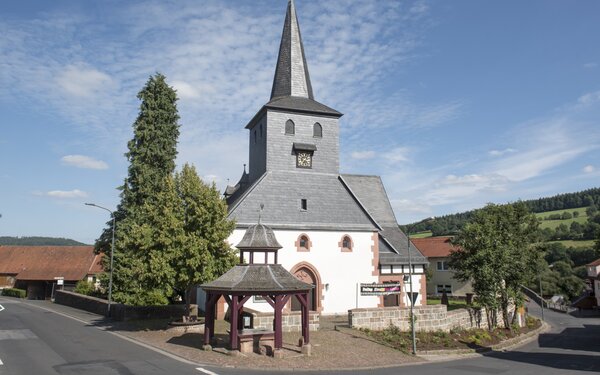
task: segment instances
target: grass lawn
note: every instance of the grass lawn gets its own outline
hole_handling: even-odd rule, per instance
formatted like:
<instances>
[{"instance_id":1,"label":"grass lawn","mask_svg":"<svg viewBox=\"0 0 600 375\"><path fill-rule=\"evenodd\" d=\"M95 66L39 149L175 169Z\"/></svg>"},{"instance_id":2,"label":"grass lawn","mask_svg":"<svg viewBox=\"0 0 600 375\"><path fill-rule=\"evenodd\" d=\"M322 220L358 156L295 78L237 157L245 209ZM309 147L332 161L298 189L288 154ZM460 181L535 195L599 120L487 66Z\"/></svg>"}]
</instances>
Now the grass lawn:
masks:
<instances>
[{"instance_id":1,"label":"grass lawn","mask_svg":"<svg viewBox=\"0 0 600 375\"><path fill-rule=\"evenodd\" d=\"M450 311L463 308L467 308L467 305L465 300L453 299L449 299L449 305L447 306L447 310ZM441 298L428 298L427 301L427 305L436 305L441 304Z\"/></svg>"}]
</instances>

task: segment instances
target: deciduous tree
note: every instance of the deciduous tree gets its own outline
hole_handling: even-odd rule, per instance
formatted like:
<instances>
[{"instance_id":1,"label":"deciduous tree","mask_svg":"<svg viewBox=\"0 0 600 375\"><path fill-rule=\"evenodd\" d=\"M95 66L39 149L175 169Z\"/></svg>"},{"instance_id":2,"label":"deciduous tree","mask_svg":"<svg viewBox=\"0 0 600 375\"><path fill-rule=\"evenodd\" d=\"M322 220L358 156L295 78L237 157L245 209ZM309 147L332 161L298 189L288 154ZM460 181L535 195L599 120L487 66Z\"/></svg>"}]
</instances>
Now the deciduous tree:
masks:
<instances>
[{"instance_id":1,"label":"deciduous tree","mask_svg":"<svg viewBox=\"0 0 600 375\"><path fill-rule=\"evenodd\" d=\"M532 244L536 241L538 222L534 215L530 214L525 204L519 202L511 205L498 205L490 204L475 213L472 219L459 233L454 242L461 248L452 254L451 266L455 271L455 277L461 280L471 280L479 301L488 311L489 328L495 327L494 314L496 310L500 309L505 326L511 328L511 323L508 310L510 305L521 306L523 301L521 286L531 279L535 273L539 258L539 253Z\"/></svg>"},{"instance_id":2,"label":"deciduous tree","mask_svg":"<svg viewBox=\"0 0 600 375\"><path fill-rule=\"evenodd\" d=\"M206 282L213 280L227 271L236 263L237 257L226 241L235 226L234 221L227 218L227 206L213 182L212 186L203 182L192 165L185 164L180 172L175 175L176 188L182 209L182 221L186 239L173 258L173 267L176 271L175 284L176 288L184 294L187 314L189 314L189 303L194 286Z\"/></svg>"}]
</instances>

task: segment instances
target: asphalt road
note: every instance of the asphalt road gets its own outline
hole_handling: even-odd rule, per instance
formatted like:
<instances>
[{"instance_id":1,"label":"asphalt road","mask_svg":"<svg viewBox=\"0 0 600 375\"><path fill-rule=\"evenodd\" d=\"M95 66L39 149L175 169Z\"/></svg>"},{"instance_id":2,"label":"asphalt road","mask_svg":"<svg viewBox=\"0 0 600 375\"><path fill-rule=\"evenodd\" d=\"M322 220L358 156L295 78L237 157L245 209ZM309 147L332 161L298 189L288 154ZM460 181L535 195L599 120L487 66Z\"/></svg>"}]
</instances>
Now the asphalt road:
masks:
<instances>
[{"instance_id":1,"label":"asphalt road","mask_svg":"<svg viewBox=\"0 0 600 375\"><path fill-rule=\"evenodd\" d=\"M139 374L201 374L193 364L181 362L129 341L109 332L102 330L89 323L98 316L83 313L75 320L45 309L46 301L22 301L0 297L0 304L5 308L0 313L0 375L89 374L118 374L122 375ZM73 309L69 313L74 315L79 313Z\"/></svg>"},{"instance_id":2,"label":"asphalt road","mask_svg":"<svg viewBox=\"0 0 600 375\"><path fill-rule=\"evenodd\" d=\"M265 372L205 366L191 363L139 345L98 327L97 316L58 305L51 305L43 301L22 301L0 297L0 303L5 309L0 312L0 374L197 374L260 374ZM600 318L579 318L546 310L546 321L552 325L551 331L540 335L539 339L511 351L491 353L484 355L449 361L381 369L353 371L333 371L328 373L343 374L363 374L386 375L417 372L422 375L487 374L532 374L539 375L600 373ZM530 312L539 316L539 306L530 306ZM349 363L343 367L353 366Z\"/></svg>"}]
</instances>

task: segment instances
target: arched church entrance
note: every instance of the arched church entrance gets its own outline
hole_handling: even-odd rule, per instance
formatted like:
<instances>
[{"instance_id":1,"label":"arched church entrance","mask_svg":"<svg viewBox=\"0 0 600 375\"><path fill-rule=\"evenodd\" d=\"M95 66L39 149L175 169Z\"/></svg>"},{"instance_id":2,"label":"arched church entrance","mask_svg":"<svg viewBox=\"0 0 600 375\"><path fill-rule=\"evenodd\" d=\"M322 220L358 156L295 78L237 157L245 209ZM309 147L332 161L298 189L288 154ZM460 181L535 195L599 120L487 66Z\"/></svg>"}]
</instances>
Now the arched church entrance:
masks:
<instances>
[{"instance_id":1,"label":"arched church entrance","mask_svg":"<svg viewBox=\"0 0 600 375\"><path fill-rule=\"evenodd\" d=\"M320 301L322 293L322 287L319 274L313 266L305 262L303 262L292 268L292 273L295 277L304 282L313 285L314 288L309 292L308 301L310 311L321 311L321 306ZM291 298L291 311L301 311L301 306L299 302L296 298Z\"/></svg>"}]
</instances>

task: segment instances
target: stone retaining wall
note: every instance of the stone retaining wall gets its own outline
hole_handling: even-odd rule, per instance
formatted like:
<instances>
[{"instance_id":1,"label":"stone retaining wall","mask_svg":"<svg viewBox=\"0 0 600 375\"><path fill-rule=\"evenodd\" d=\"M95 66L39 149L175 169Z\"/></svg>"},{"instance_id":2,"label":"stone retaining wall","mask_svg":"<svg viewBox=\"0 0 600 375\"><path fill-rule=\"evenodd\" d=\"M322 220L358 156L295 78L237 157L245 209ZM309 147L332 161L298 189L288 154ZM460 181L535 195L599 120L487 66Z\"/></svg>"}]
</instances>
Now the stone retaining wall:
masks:
<instances>
[{"instance_id":1,"label":"stone retaining wall","mask_svg":"<svg viewBox=\"0 0 600 375\"><path fill-rule=\"evenodd\" d=\"M180 319L185 311L185 305L146 306L133 306L116 303L111 304L112 311L111 318L118 321L145 319L160 319L167 318ZM55 299L55 303L72 307L101 315L107 315L108 309L108 304L106 300L67 291L56 291Z\"/></svg>"},{"instance_id":2,"label":"stone retaining wall","mask_svg":"<svg viewBox=\"0 0 600 375\"><path fill-rule=\"evenodd\" d=\"M77 309L84 310L96 314L106 316L108 309L108 305L107 300L99 298L88 296L73 292L61 290L57 290L55 293L55 298L54 302L58 304L73 307Z\"/></svg>"},{"instance_id":3,"label":"stone retaining wall","mask_svg":"<svg viewBox=\"0 0 600 375\"><path fill-rule=\"evenodd\" d=\"M418 331L449 331L453 329L486 328L488 327L485 309L460 309L448 311L445 305L416 306L414 310L416 323L414 328ZM401 331L406 331L410 330L410 309L406 308L392 307L384 307L382 308L362 308L349 310L349 323L352 328L365 328L373 330L381 330L387 328L391 325L399 327ZM498 326L504 326L500 314L498 317Z\"/></svg>"},{"instance_id":4,"label":"stone retaining wall","mask_svg":"<svg viewBox=\"0 0 600 375\"><path fill-rule=\"evenodd\" d=\"M258 329L265 329L269 330L273 329L274 314L272 313L259 312L245 307L243 312L252 314L253 324L253 328ZM282 313L282 328L283 332L301 332L301 313L299 312ZM309 312L309 331L317 331L319 328L319 313L315 312Z\"/></svg>"}]
</instances>

